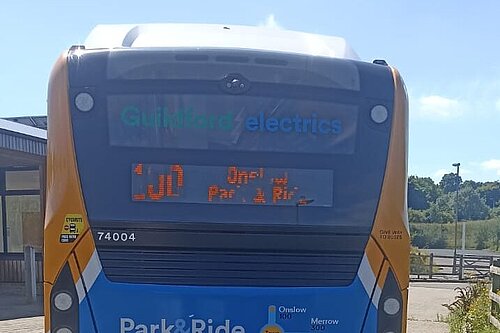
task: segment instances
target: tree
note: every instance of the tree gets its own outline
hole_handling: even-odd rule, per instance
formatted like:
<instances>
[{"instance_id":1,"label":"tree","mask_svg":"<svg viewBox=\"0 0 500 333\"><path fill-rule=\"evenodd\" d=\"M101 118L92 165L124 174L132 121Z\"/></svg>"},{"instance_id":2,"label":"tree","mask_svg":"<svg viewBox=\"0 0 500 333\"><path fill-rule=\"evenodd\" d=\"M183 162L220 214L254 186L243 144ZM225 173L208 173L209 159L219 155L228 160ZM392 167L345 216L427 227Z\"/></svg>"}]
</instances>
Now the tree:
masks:
<instances>
[{"instance_id":1,"label":"tree","mask_svg":"<svg viewBox=\"0 0 500 333\"><path fill-rule=\"evenodd\" d=\"M408 219L410 223L423 223L428 222L427 211L425 210L418 210L410 208L408 210Z\"/></svg>"},{"instance_id":2,"label":"tree","mask_svg":"<svg viewBox=\"0 0 500 333\"><path fill-rule=\"evenodd\" d=\"M408 180L408 207L413 209L420 210L428 209L431 203L435 202L435 201L440 194L439 188L430 177L426 177L410 176Z\"/></svg>"},{"instance_id":3,"label":"tree","mask_svg":"<svg viewBox=\"0 0 500 333\"><path fill-rule=\"evenodd\" d=\"M493 208L496 206L500 206L500 184L499 180L494 182L490 182L482 183L477 189L478 192L480 196L484 199L486 204L491 208Z\"/></svg>"},{"instance_id":4,"label":"tree","mask_svg":"<svg viewBox=\"0 0 500 333\"><path fill-rule=\"evenodd\" d=\"M439 183L439 187L445 194L448 193L453 192L457 190L458 184L462 183L462 180L460 176L458 178L458 183L457 182L457 178L455 173L449 173L444 175Z\"/></svg>"},{"instance_id":5,"label":"tree","mask_svg":"<svg viewBox=\"0 0 500 333\"><path fill-rule=\"evenodd\" d=\"M486 204L484 199L480 197L477 191L470 187L463 187L459 193L458 206L459 220L479 220L486 219L489 215L490 209Z\"/></svg>"},{"instance_id":6,"label":"tree","mask_svg":"<svg viewBox=\"0 0 500 333\"><path fill-rule=\"evenodd\" d=\"M466 187L470 187L474 189L475 190L476 190L484 183L478 182L476 182L472 180L467 180L463 182L461 186Z\"/></svg>"},{"instance_id":7,"label":"tree","mask_svg":"<svg viewBox=\"0 0 500 333\"><path fill-rule=\"evenodd\" d=\"M448 223L454 221L454 216L453 203L449 195L443 195L437 198L436 202L431 204L429 209L428 218L429 222L438 223Z\"/></svg>"},{"instance_id":8,"label":"tree","mask_svg":"<svg viewBox=\"0 0 500 333\"><path fill-rule=\"evenodd\" d=\"M490 210L490 218L500 218L500 206L498 206Z\"/></svg>"}]
</instances>

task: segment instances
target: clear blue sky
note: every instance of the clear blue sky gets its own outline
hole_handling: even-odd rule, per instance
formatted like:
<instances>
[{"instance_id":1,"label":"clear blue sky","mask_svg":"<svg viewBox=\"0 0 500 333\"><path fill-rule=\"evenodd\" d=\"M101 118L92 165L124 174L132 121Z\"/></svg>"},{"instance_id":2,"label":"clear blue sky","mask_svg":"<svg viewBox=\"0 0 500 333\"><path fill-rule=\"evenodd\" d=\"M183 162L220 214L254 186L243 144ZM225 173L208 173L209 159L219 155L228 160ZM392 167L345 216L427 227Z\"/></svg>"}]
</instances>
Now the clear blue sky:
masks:
<instances>
[{"instance_id":1,"label":"clear blue sky","mask_svg":"<svg viewBox=\"0 0 500 333\"><path fill-rule=\"evenodd\" d=\"M453 171L452 163L461 161L463 178L483 181L500 179L500 22L500 0L470 1L461 0L421 1L385 0L373 1L295 1L254 0L250 1L194 1L190 0L176 1L129 0L113 1L49 1L3 0L0 11L0 117L46 114L46 93L47 79L54 61L61 52L73 44L83 43L88 33L96 24L182 22L254 25L265 24L278 25L286 29L345 37L363 60L384 59L399 69L405 80L410 96L410 151L409 174L432 177L438 181L444 173Z\"/></svg>"}]
</instances>

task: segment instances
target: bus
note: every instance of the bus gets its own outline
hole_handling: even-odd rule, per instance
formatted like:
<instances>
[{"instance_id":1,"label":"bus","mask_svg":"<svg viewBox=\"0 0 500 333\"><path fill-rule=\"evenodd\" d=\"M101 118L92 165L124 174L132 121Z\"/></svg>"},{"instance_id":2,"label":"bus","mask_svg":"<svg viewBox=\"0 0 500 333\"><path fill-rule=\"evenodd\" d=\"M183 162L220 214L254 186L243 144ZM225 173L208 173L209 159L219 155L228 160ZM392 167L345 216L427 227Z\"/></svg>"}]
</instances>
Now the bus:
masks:
<instances>
[{"instance_id":1,"label":"bus","mask_svg":"<svg viewBox=\"0 0 500 333\"><path fill-rule=\"evenodd\" d=\"M74 45L58 59L52 71L48 89L48 124L47 187L44 261L45 333L312 333L355 332L400 333L406 331L409 264L409 236L406 205L408 110L405 86L398 72L384 61L362 62L343 38L261 27L187 24L150 24L142 25L97 25L83 45Z\"/></svg>"}]
</instances>

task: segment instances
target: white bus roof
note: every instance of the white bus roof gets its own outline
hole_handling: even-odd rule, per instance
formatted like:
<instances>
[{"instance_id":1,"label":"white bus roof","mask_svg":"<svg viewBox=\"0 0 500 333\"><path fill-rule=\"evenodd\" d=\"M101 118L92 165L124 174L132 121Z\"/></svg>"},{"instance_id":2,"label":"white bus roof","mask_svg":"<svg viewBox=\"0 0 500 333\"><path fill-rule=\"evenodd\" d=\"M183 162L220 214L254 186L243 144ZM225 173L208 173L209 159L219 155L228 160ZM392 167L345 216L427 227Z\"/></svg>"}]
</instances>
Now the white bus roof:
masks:
<instances>
[{"instance_id":1,"label":"white bus roof","mask_svg":"<svg viewBox=\"0 0 500 333\"><path fill-rule=\"evenodd\" d=\"M85 43L86 49L116 48L221 48L257 50L292 53L337 58L359 60L358 56L343 38L301 32L289 31L281 29L255 26L223 25L213 24L184 24L170 23L168 24L148 24L98 25L91 31Z\"/></svg>"}]
</instances>

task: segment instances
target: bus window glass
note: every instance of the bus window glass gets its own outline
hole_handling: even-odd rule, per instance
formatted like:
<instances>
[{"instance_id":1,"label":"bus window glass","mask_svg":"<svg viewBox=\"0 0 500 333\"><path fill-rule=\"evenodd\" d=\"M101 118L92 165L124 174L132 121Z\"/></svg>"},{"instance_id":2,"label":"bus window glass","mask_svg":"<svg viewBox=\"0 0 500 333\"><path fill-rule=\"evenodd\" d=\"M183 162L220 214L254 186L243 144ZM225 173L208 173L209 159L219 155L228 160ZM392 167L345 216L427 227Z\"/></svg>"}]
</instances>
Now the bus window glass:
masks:
<instances>
[{"instance_id":1,"label":"bus window glass","mask_svg":"<svg viewBox=\"0 0 500 333\"><path fill-rule=\"evenodd\" d=\"M146 58L139 52L129 52L121 50L113 50L109 55L107 65L107 79L116 80L219 80L229 73L237 72L252 82L308 86L342 89L352 91L360 91L361 87L359 71L355 63L334 59L318 57L308 57L287 54L285 58L281 53L267 53L247 51L243 57L240 51L236 53L204 50L203 52L182 51L178 50L174 52L149 51ZM235 58L244 59L244 62L234 62Z\"/></svg>"}]
</instances>

